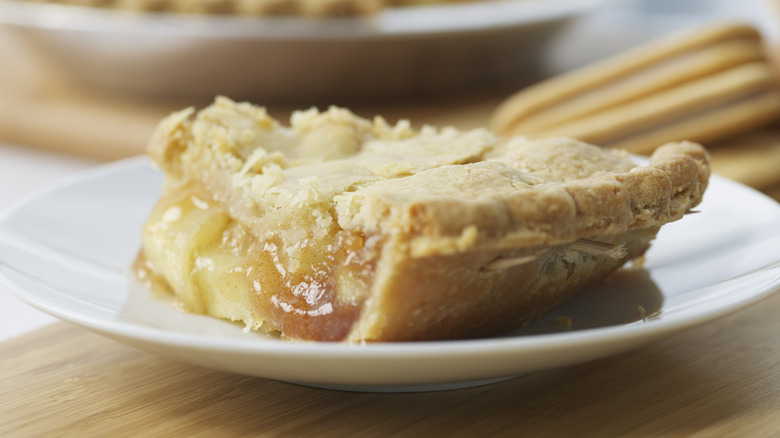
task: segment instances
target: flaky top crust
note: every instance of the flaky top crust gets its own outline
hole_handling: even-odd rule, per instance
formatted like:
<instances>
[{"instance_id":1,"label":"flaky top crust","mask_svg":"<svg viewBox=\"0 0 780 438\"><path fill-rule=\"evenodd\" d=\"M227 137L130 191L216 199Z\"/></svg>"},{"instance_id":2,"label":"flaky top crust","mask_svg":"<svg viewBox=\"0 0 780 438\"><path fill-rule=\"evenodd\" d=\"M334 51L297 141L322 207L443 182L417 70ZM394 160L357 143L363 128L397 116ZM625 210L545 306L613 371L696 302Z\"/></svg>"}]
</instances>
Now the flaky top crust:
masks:
<instances>
[{"instance_id":1,"label":"flaky top crust","mask_svg":"<svg viewBox=\"0 0 780 438\"><path fill-rule=\"evenodd\" d=\"M629 230L659 226L678 219L701 201L710 173L707 153L700 145L684 142L664 145L643 165L636 164L629 155L567 139L530 140L520 137L501 139L484 130L461 132L451 128L413 130L407 121L391 126L382 119L366 120L340 108L295 112L288 128L271 118L263 108L221 98L193 117L193 108L174 113L161 122L149 147L150 158L166 172L168 185L190 180L200 180L233 216L262 238L278 226L319 228L322 237L340 229L407 239L413 257L462 252L480 248L515 248L555 244L622 233Z\"/></svg>"}]
</instances>

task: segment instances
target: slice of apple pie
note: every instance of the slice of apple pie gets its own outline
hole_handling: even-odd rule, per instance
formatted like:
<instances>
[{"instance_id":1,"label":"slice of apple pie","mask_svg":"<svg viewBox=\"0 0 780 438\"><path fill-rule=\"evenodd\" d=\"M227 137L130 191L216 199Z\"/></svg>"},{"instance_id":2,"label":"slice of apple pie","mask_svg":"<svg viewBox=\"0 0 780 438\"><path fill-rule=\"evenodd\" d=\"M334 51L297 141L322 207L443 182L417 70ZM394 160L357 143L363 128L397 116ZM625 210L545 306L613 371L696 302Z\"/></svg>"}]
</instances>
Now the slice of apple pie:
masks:
<instances>
[{"instance_id":1,"label":"slice of apple pie","mask_svg":"<svg viewBox=\"0 0 780 438\"><path fill-rule=\"evenodd\" d=\"M659 148L645 167L635 164L628 155L567 139L532 141L523 138L499 139L485 130L462 132L450 128L413 130L405 121L391 126L382 119L364 120L341 108L294 112L289 127L282 126L261 108L221 98L197 114L191 108L173 114L161 122L148 150L152 159L166 174L163 192L143 230L143 246L137 265L138 276L168 287L187 310L243 323L250 329L280 333L283 338L299 340L369 342L467 338L495 334L520 327L562 302L583 286L600 278L645 252L661 225L679 218L700 201L710 175L706 150L693 143L674 143Z\"/></svg>"}]
</instances>

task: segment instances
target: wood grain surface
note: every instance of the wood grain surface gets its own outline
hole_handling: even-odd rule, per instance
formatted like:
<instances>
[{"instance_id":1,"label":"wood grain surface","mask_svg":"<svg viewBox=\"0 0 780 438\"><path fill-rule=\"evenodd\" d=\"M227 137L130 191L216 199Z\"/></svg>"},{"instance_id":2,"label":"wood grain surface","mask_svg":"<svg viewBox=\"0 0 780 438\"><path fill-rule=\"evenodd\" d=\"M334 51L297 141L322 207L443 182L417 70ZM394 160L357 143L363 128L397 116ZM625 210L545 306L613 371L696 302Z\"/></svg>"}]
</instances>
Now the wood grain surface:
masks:
<instances>
[{"instance_id":1,"label":"wood grain surface","mask_svg":"<svg viewBox=\"0 0 780 438\"><path fill-rule=\"evenodd\" d=\"M635 351L576 366L534 373L496 384L452 391L390 394L345 392L314 388L198 368L136 350L63 322L0 344L0 437L66 436L71 437L176 436L206 437L215 436L470 436L595 437L627 436L702 437L780 437L780 318L780 293L757 305L717 321Z\"/></svg>"}]
</instances>

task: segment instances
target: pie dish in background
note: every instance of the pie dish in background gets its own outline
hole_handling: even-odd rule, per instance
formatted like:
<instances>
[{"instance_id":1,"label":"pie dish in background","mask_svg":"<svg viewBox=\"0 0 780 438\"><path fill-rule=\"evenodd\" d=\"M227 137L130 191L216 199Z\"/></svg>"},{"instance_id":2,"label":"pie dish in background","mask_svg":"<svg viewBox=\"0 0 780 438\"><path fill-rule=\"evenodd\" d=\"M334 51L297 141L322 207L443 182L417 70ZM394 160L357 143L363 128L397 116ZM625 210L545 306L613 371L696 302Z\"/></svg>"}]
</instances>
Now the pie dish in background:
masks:
<instances>
[{"instance_id":1,"label":"pie dish in background","mask_svg":"<svg viewBox=\"0 0 780 438\"><path fill-rule=\"evenodd\" d=\"M54 4L0 0L0 24L69 74L90 85L148 96L169 96L209 98L219 94L250 100L285 99L324 99L386 95L433 90L451 89L538 73L549 43L571 20L607 0L542 0L465 2L409 8L386 8L369 16L322 18L237 16L167 13L124 13L114 10Z\"/></svg>"}]
</instances>

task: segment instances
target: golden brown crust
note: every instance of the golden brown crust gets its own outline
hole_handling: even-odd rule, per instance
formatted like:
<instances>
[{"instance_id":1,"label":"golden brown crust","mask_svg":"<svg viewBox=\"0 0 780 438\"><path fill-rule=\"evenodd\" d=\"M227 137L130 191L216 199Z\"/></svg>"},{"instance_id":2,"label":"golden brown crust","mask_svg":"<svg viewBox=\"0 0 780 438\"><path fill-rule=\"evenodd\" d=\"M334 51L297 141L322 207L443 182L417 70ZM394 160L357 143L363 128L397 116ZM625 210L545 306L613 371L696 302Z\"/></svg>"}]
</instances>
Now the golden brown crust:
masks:
<instances>
[{"instance_id":1,"label":"golden brown crust","mask_svg":"<svg viewBox=\"0 0 780 438\"><path fill-rule=\"evenodd\" d=\"M228 252L242 260L263 254L281 285L295 277L310 283L317 276L340 309L351 308L349 323L330 321L327 327L341 327L335 338L355 341L415 340L478 336L521 325L565 299L585 283L597 279L645 251L661 224L676 220L700 201L709 177L708 153L694 143L675 143L660 147L646 165L636 165L628 155L567 139L532 141L522 138L500 139L485 130L462 132L449 128L413 130L406 121L391 127L382 119L365 120L343 109L312 110L295 113L288 128L269 117L265 109L220 98L213 105L194 115L192 108L172 115L161 122L149 147L150 158L167 174L165 192L181 198L193 197L181 189L197 185L198 201L188 201L184 220L193 223L217 223L217 229L193 233L208 244L184 252L168 238L166 215L171 205L182 212L182 206L168 203L155 210L145 235L146 258L163 267L171 257L192 264L195 256L215 261ZM217 312L205 307L207 313L240 320L257 329L267 317L261 312ZM239 234L253 243L226 249L212 242L221 233L224 242ZM324 255L333 253L355 265L348 269L322 263ZM252 286L259 276L232 289L267 290L269 285ZM198 211L197 205L212 203L220 213ZM311 266L325 266L320 271L336 279L321 279ZM252 256L234 248L257 248ZM183 295L192 295L193 285L184 285ZM295 333L316 338L316 330ZM354 255L344 253L346 240Z\"/></svg>"},{"instance_id":2,"label":"golden brown crust","mask_svg":"<svg viewBox=\"0 0 780 438\"><path fill-rule=\"evenodd\" d=\"M472 244L494 246L503 240L530 245L552 244L627 231L637 226L657 226L681 218L685 211L700 202L709 177L708 154L700 145L684 142L664 145L652 157L648 166L638 166L627 156L568 139L530 141L522 138L500 141L482 130L461 134L450 130L414 132L404 122L392 128L379 119L373 123L340 109L296 113L292 128L286 131L262 109L221 99L212 107L201 112L193 126L189 120L192 109L171 116L162 123L150 148L150 155L166 172L177 174L181 165L189 164L188 174L226 185L213 188L232 205L240 202L233 195L271 206L315 195L315 207L329 214L340 228L375 233L400 228L417 237L444 239L459 238L468 226L476 226L481 235ZM259 146L268 141L287 144L288 149L282 155ZM307 153L308 162L300 161L304 146L313 149L319 157ZM317 184L307 193L301 186L301 178ZM392 161L391 150L406 154L402 161ZM254 172L246 167L254 158Z\"/></svg>"},{"instance_id":3,"label":"golden brown crust","mask_svg":"<svg viewBox=\"0 0 780 438\"><path fill-rule=\"evenodd\" d=\"M657 230L653 228L645 228L615 236L602 236L602 241L623 246L620 256L585 253L570 245L513 250L501 249L474 250L460 254L427 256L420 258L398 257L384 271L377 274L377 285L365 304L361 317L353 327L347 340L355 342L364 341L411 341L425 339L448 339L471 338L516 330L555 307L573 295L584 285L600 279L633 258L641 256L647 249ZM496 260L507 260L518 259L518 265L493 267ZM403 243L400 248L386 253L403 254Z\"/></svg>"},{"instance_id":4,"label":"golden brown crust","mask_svg":"<svg viewBox=\"0 0 780 438\"><path fill-rule=\"evenodd\" d=\"M361 227L372 232L393 228L404 228L423 239L457 239L468 226L476 226L483 233L472 243L476 246L500 246L502 241L510 245L538 245L553 244L604 235L621 233L638 227L657 226L681 218L685 210L698 203L706 187L709 171L706 152L699 146L691 143L674 143L661 147L646 167L632 167L624 161L598 170L580 179L563 179L560 174L577 175L587 158L607 160L616 156L598 149L569 140L530 142L517 138L506 145L506 149L514 149L513 143L523 143L527 166L533 159L546 167L526 169L525 173L517 174L517 168L497 161L487 161L448 168L439 168L411 176L402 181L386 180L344 195L345 202L336 202L336 210L348 219L339 219L343 227ZM560 149L577 149L582 156L562 160ZM550 177L550 167L544 163L560 163L568 166L554 171L558 174ZM421 187L427 188L423 194L413 190ZM535 182L539 175L544 175L544 182Z\"/></svg>"}]
</instances>

